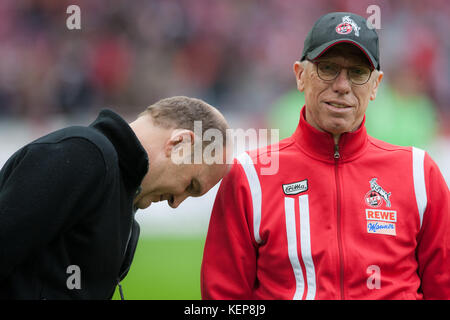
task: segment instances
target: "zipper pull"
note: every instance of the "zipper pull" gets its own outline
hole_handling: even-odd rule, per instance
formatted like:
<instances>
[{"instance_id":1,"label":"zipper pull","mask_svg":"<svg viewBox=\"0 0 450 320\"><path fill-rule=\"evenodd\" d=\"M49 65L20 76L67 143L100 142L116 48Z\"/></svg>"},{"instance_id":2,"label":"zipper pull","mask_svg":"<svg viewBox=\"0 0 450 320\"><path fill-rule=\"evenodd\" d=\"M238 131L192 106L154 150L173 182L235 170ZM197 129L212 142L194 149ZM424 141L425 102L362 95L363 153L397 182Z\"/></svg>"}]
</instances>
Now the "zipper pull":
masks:
<instances>
[{"instance_id":1,"label":"zipper pull","mask_svg":"<svg viewBox=\"0 0 450 320\"><path fill-rule=\"evenodd\" d=\"M120 281L119 279L118 283L119 291L121 299L121 300L125 300L124 297L124 296L122 288Z\"/></svg>"},{"instance_id":2,"label":"zipper pull","mask_svg":"<svg viewBox=\"0 0 450 320\"><path fill-rule=\"evenodd\" d=\"M339 148L338 144L335 144L334 151L334 157L335 159L339 159L340 157Z\"/></svg>"}]
</instances>

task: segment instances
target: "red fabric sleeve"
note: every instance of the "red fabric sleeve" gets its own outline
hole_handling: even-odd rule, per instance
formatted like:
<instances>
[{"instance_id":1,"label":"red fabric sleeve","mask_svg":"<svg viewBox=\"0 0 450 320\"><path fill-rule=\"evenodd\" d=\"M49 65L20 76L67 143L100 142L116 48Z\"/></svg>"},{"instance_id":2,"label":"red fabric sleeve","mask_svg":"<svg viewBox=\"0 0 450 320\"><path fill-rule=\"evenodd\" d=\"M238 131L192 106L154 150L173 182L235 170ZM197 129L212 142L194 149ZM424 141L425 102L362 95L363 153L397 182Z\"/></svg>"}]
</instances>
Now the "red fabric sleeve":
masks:
<instances>
[{"instance_id":1,"label":"red fabric sleeve","mask_svg":"<svg viewBox=\"0 0 450 320\"><path fill-rule=\"evenodd\" d=\"M423 221L420 233L419 232L417 254L419 265L419 275L421 279L421 288L425 299L450 299L450 193L447 185L438 167L432 159L426 154L424 162L426 190L427 194L427 206L423 216Z\"/></svg>"},{"instance_id":2,"label":"red fabric sleeve","mask_svg":"<svg viewBox=\"0 0 450 320\"><path fill-rule=\"evenodd\" d=\"M201 293L203 299L231 299L235 300L252 299L253 290L256 278L256 245L253 235L253 215L252 200L246 176L240 164L235 162L230 171L223 179L218 191L213 208L204 250L201 272Z\"/></svg>"}]
</instances>

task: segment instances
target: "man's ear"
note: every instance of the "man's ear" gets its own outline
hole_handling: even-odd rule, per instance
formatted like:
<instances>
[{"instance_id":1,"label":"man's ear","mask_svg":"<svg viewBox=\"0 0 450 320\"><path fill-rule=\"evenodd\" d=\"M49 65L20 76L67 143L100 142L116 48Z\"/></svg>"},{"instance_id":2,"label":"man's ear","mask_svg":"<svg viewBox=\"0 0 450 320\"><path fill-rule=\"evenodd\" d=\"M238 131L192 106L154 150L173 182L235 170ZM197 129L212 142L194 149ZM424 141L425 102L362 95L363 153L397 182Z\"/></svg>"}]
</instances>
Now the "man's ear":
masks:
<instances>
[{"instance_id":1,"label":"man's ear","mask_svg":"<svg viewBox=\"0 0 450 320\"><path fill-rule=\"evenodd\" d=\"M301 92L303 92L305 83L304 82L305 73L306 65L304 62L296 61L293 66L293 70L296 80L297 85L297 89Z\"/></svg>"},{"instance_id":2,"label":"man's ear","mask_svg":"<svg viewBox=\"0 0 450 320\"><path fill-rule=\"evenodd\" d=\"M377 74L376 79L373 81L375 82L373 87L371 91L370 97L369 97L371 101L375 100L378 88L379 88L379 85L382 79L384 74L382 71L378 71Z\"/></svg>"},{"instance_id":3,"label":"man's ear","mask_svg":"<svg viewBox=\"0 0 450 320\"><path fill-rule=\"evenodd\" d=\"M184 157L189 155L192 151L192 146L194 143L194 134L191 130L181 129L174 129L171 134L165 145L164 150L166 157L171 157L174 153ZM181 155L182 151L184 154Z\"/></svg>"}]
</instances>

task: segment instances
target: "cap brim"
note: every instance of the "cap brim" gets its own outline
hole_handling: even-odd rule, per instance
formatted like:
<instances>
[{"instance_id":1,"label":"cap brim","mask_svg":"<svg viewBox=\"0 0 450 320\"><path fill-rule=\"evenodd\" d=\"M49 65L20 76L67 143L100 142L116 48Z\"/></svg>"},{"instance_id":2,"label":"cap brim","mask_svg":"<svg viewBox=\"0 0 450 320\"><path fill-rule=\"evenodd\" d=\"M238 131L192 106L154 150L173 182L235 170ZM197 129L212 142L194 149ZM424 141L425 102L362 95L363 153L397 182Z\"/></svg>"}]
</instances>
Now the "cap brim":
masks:
<instances>
[{"instance_id":1,"label":"cap brim","mask_svg":"<svg viewBox=\"0 0 450 320\"><path fill-rule=\"evenodd\" d=\"M328 50L334 46L340 43L349 43L354 45L357 47L365 54L373 68L379 70L379 65L372 55L371 54L364 46L357 42L352 39L348 39L342 38L341 39L337 39L326 43L320 46L313 50L305 56L309 59L312 60L316 59L322 55Z\"/></svg>"}]
</instances>

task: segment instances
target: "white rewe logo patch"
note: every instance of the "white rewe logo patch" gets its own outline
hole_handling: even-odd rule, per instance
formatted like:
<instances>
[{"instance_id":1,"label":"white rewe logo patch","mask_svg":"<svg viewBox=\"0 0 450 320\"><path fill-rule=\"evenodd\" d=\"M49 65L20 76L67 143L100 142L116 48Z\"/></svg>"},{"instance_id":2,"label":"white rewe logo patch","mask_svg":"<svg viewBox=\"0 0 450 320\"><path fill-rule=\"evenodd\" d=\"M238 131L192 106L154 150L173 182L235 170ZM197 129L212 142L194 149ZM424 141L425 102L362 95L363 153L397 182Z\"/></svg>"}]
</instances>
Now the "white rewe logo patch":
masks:
<instances>
[{"instance_id":1,"label":"white rewe logo patch","mask_svg":"<svg viewBox=\"0 0 450 320\"><path fill-rule=\"evenodd\" d=\"M367 231L368 233L379 234L384 234L389 235L396 236L397 212L392 210L367 209L366 209Z\"/></svg>"},{"instance_id":2,"label":"white rewe logo patch","mask_svg":"<svg viewBox=\"0 0 450 320\"><path fill-rule=\"evenodd\" d=\"M283 190L286 195L295 195L308 190L308 184L307 179L301 181L288 184L283 184Z\"/></svg>"}]
</instances>

